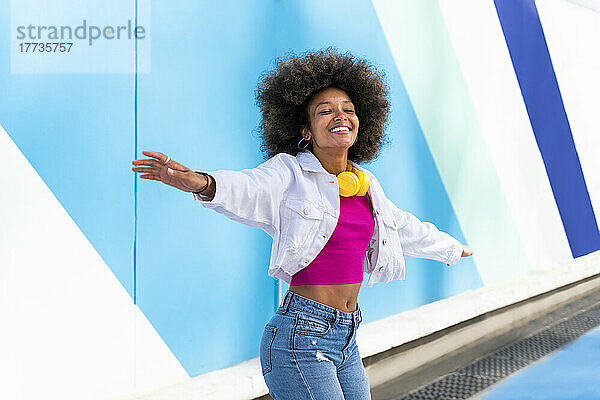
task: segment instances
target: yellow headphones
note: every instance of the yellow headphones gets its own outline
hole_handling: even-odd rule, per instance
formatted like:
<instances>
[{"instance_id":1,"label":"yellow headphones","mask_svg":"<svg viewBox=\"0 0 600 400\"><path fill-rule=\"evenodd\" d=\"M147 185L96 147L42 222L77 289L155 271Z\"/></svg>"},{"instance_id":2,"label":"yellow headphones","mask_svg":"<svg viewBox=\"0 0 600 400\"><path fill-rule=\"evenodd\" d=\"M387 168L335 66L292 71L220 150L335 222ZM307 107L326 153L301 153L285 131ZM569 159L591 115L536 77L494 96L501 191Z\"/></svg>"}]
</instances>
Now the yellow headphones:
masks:
<instances>
[{"instance_id":1,"label":"yellow headphones","mask_svg":"<svg viewBox=\"0 0 600 400\"><path fill-rule=\"evenodd\" d=\"M337 179L339 187L339 194L344 197L350 197L355 195L364 196L368 191L370 184L370 179L368 175L352 166L350 163L347 164L347 170L337 175Z\"/></svg>"}]
</instances>

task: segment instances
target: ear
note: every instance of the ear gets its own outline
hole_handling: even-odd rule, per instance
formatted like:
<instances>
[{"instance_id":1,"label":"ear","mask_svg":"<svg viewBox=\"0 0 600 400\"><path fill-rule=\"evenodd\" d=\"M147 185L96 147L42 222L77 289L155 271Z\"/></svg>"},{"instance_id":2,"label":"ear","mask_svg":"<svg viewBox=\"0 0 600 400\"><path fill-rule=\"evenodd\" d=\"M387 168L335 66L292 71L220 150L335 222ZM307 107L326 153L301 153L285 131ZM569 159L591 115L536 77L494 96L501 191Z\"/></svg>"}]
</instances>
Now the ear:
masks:
<instances>
[{"instance_id":1,"label":"ear","mask_svg":"<svg viewBox=\"0 0 600 400\"><path fill-rule=\"evenodd\" d=\"M309 129L305 126L303 126L301 130L301 133L302 137L307 138L307 136L309 141L311 137L311 133Z\"/></svg>"}]
</instances>

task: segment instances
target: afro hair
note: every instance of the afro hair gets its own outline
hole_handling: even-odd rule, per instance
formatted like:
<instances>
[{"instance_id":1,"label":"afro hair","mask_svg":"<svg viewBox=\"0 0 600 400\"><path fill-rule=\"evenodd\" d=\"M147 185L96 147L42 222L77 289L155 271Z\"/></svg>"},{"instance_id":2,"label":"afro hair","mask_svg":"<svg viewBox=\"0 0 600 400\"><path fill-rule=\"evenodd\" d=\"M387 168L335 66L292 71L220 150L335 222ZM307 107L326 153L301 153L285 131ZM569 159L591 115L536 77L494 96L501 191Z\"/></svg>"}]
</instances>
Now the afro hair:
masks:
<instances>
[{"instance_id":1,"label":"afro hair","mask_svg":"<svg viewBox=\"0 0 600 400\"><path fill-rule=\"evenodd\" d=\"M287 153L295 156L299 152L298 143L302 137L301 132L303 126L309 127L308 105L315 93L325 88L334 87L345 91L354 104L357 116L360 122L360 129L356 142L348 149L348 159L358 163L375 159L386 142L384 132L389 116L388 88L384 78L384 73L365 60L357 58L349 53L341 54L333 47L314 52L307 52L300 56L292 55L278 61L274 69L262 75L256 91L256 102L262 114L259 130L262 140L261 149L270 158L279 153ZM311 150L312 144L307 148Z\"/></svg>"}]
</instances>

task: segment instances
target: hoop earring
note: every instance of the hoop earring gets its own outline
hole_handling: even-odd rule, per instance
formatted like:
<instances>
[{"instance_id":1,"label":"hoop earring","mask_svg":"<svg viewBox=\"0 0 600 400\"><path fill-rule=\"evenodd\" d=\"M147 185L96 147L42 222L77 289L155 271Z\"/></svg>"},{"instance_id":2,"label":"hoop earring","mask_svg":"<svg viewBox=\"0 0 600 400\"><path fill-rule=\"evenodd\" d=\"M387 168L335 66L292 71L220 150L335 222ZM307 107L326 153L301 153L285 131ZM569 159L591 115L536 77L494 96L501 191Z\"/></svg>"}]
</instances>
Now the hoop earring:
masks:
<instances>
[{"instance_id":1,"label":"hoop earring","mask_svg":"<svg viewBox=\"0 0 600 400\"><path fill-rule=\"evenodd\" d=\"M298 143L298 148L299 150L303 150L307 148L310 143L311 142L307 139L303 137L302 137L300 141ZM301 144L303 140L306 140L306 145L303 146L305 147L301 147L300 143Z\"/></svg>"}]
</instances>

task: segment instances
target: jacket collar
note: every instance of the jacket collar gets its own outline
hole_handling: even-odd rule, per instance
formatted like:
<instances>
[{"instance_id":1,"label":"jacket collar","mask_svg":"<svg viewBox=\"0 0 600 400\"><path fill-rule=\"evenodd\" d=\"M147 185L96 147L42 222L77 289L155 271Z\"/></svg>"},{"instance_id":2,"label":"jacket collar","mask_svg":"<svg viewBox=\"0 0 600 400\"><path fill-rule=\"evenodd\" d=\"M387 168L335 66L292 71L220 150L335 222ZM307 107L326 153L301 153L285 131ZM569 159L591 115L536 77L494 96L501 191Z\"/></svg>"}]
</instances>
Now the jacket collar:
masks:
<instances>
[{"instance_id":1,"label":"jacket collar","mask_svg":"<svg viewBox=\"0 0 600 400\"><path fill-rule=\"evenodd\" d=\"M296 157L298 162L301 168L304 170L316 172L323 172L328 173L323 167L318 159L311 151L307 150L303 150L296 155Z\"/></svg>"},{"instance_id":2,"label":"jacket collar","mask_svg":"<svg viewBox=\"0 0 600 400\"><path fill-rule=\"evenodd\" d=\"M317 157L309 150L304 149L295 156L300 166L304 170L311 171L315 172L328 173L323 167ZM354 162L350 160L347 161L356 168L362 170L360 166Z\"/></svg>"}]
</instances>

